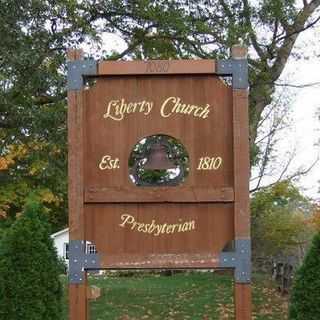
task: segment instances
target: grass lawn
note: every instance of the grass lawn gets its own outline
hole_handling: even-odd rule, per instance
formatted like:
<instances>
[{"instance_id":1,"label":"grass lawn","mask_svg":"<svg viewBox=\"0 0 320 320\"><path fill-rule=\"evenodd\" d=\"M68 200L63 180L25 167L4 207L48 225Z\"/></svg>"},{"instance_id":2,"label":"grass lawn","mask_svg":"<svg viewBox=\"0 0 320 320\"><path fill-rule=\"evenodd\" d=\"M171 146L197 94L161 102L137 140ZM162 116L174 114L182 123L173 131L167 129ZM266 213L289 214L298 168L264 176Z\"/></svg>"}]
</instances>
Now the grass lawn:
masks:
<instances>
[{"instance_id":1,"label":"grass lawn","mask_svg":"<svg viewBox=\"0 0 320 320\"><path fill-rule=\"evenodd\" d=\"M233 306L233 282L231 276L208 273L179 273L170 277L154 274L138 274L132 277L106 276L90 276L90 285L95 285L103 289L103 296L96 301L90 301L91 320L136 320L141 319L164 320L182 320L186 319L199 320L211 320L234 319ZM270 282L260 275L253 278L253 319L260 320L287 320L287 299L280 296ZM65 314L63 320L67 320L67 302L65 303Z\"/></svg>"}]
</instances>

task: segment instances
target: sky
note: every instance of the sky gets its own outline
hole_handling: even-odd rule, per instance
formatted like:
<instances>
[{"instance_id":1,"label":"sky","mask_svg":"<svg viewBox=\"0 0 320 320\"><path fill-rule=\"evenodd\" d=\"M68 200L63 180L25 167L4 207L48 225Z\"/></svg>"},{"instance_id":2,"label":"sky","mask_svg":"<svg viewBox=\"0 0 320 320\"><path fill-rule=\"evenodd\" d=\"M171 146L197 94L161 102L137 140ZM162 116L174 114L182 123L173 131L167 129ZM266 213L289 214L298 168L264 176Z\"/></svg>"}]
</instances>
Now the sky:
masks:
<instances>
[{"instance_id":1,"label":"sky","mask_svg":"<svg viewBox=\"0 0 320 320\"><path fill-rule=\"evenodd\" d=\"M300 88L287 88L290 99L291 120L288 129L284 130L279 136L279 141L276 145L277 162L275 166L279 170L275 170L271 176L264 179L263 184L267 185L277 180L282 169L285 164L289 154L294 152L295 156L288 170L289 175L300 169L309 168L317 159L320 155L320 147L315 145L320 142L320 119L316 112L320 112L320 47L319 43L320 27L316 29L308 30L298 38L294 53L299 53L302 49L306 54L308 58L294 59L290 59L278 83L288 83L291 85L303 85L313 83L318 83L317 85ZM320 202L320 161L318 161L306 175L299 178L295 182L306 196L311 198ZM124 41L113 34L105 33L103 37L102 49L108 52L117 49L121 51L125 49L126 45ZM86 45L83 49L87 52L99 52L99 49ZM284 89L279 86L279 90Z\"/></svg>"},{"instance_id":2,"label":"sky","mask_svg":"<svg viewBox=\"0 0 320 320\"><path fill-rule=\"evenodd\" d=\"M317 83L317 85L301 88L293 88L289 89L292 94L292 99L291 103L292 111L292 125L289 137L287 132L281 138L279 144L279 148L289 149L295 146L296 150L296 155L292 165L292 170L302 166L307 167L314 163L319 156L319 146L315 145L320 142L320 48L319 44L320 36L320 28L308 31L297 40L297 52L301 48L311 56L308 60L302 59L299 60L291 59L285 69L281 79L286 82L296 85ZM300 178L297 183L305 195L320 201L320 161L318 161L311 171L305 176Z\"/></svg>"}]
</instances>

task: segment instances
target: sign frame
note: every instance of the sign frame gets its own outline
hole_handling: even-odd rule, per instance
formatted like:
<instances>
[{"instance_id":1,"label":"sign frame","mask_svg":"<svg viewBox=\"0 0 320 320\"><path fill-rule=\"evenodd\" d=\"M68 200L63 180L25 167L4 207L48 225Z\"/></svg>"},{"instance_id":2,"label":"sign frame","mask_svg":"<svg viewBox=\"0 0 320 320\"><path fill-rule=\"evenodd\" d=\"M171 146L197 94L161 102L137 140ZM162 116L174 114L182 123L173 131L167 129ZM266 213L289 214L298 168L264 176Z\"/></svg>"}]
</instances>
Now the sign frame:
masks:
<instances>
[{"instance_id":1,"label":"sign frame","mask_svg":"<svg viewBox=\"0 0 320 320\"><path fill-rule=\"evenodd\" d=\"M232 51L232 57L228 60L161 60L139 61L105 61L98 63L93 60L83 60L83 53L79 50L68 50L68 139L69 149L68 153L69 205L70 259L69 270L69 320L89 320L87 277L87 271L99 269L99 254L86 254L85 249L85 227L84 204L85 191L84 180L84 104L83 93L85 89L85 81L92 77L106 76L143 75L169 75L188 74L192 75L207 74L232 77L232 89L233 111L234 189L221 192L215 195L217 201L223 199L234 202L234 229L235 237L232 252L221 252L216 268L227 269L233 269L235 278L235 312L237 320L251 320L251 251L249 197L249 146L248 101L248 82L247 49L241 46L233 46Z\"/></svg>"}]
</instances>

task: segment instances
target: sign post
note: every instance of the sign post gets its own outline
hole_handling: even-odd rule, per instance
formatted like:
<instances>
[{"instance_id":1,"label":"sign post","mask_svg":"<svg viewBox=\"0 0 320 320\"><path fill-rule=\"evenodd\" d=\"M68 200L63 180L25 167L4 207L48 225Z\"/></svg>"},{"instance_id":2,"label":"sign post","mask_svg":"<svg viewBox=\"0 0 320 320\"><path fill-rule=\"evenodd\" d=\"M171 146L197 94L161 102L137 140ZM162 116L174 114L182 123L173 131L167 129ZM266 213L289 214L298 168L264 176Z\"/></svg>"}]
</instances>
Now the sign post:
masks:
<instances>
[{"instance_id":1,"label":"sign post","mask_svg":"<svg viewBox=\"0 0 320 320\"><path fill-rule=\"evenodd\" d=\"M69 196L70 263L69 270L69 289L70 320L88 320L86 271L101 269L176 269L191 268L216 269L233 269L235 278L235 311L237 320L251 320L251 261L249 198L248 188L249 172L248 128L248 84L246 50L236 45L232 50L232 58L228 60L169 60L103 62L97 63L92 60L83 60L80 51L69 51L68 68ZM232 85L226 83L222 77L230 77Z\"/></svg>"}]
</instances>

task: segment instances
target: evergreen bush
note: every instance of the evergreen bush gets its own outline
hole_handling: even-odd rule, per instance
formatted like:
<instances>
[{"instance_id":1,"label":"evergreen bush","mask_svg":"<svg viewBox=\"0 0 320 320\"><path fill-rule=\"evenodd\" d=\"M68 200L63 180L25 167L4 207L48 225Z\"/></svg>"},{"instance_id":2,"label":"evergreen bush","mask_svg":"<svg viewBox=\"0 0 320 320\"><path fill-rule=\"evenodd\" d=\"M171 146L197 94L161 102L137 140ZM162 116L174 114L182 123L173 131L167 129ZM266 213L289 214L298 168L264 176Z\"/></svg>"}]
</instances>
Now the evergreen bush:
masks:
<instances>
[{"instance_id":1,"label":"evergreen bush","mask_svg":"<svg viewBox=\"0 0 320 320\"><path fill-rule=\"evenodd\" d=\"M24 212L6 232L2 238L0 244L0 320L56 320L61 319L62 287L59 280L59 268L57 254L50 236L50 230L49 225L45 218L41 208L37 203L29 203Z\"/></svg>"},{"instance_id":2,"label":"evergreen bush","mask_svg":"<svg viewBox=\"0 0 320 320\"><path fill-rule=\"evenodd\" d=\"M290 302L289 315L290 320L320 320L320 232L313 239L311 247L308 252L301 267L296 274Z\"/></svg>"}]
</instances>

